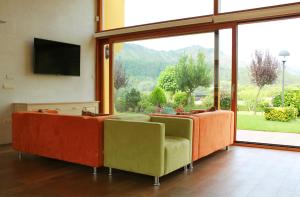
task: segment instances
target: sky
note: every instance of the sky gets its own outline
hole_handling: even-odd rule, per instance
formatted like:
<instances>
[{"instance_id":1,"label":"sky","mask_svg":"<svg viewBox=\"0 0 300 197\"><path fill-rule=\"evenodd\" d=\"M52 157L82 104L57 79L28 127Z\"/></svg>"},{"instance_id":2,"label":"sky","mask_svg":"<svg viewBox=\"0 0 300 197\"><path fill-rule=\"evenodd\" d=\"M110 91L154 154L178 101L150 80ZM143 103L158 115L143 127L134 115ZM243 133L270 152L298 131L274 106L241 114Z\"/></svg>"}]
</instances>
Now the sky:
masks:
<instances>
[{"instance_id":1,"label":"sky","mask_svg":"<svg viewBox=\"0 0 300 197\"><path fill-rule=\"evenodd\" d=\"M291 70L300 71L300 62L298 58L300 55L300 18L293 19L242 25L239 26L239 35L238 46L239 60L243 60L243 62L249 62L253 54L256 49L265 50L269 50L271 54L281 60L278 56L280 50L288 50L291 55L287 59L287 67ZM125 0L125 26L135 25L167 20L211 14L213 9L213 0L139 0ZM174 50L194 45L199 45L208 48L213 48L214 44L214 40L213 33L200 34L148 40L132 42L156 50ZM231 3L233 0L221 0L221 12L238 10L287 3L297 2L293 0L243 0L242 3ZM230 56L231 40L231 30L222 30L220 34L220 50Z\"/></svg>"}]
</instances>

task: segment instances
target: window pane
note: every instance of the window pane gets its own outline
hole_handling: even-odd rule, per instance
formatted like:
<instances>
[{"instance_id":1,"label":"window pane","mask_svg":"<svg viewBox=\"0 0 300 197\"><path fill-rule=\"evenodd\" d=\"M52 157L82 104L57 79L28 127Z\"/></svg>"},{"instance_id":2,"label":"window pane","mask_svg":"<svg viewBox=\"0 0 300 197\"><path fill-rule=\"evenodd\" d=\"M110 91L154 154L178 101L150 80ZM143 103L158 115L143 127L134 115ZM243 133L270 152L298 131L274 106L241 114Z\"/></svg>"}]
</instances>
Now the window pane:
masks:
<instances>
[{"instance_id":1,"label":"window pane","mask_svg":"<svg viewBox=\"0 0 300 197\"><path fill-rule=\"evenodd\" d=\"M232 30L230 29L219 30L220 41L219 42L220 53L219 51L219 63L220 71L219 75L220 79L220 106L222 110L231 110L231 84L232 64Z\"/></svg>"},{"instance_id":2,"label":"window pane","mask_svg":"<svg viewBox=\"0 0 300 197\"><path fill-rule=\"evenodd\" d=\"M180 19L190 17L208 15L213 13L213 0L172 0L103 0L104 8L104 30L131 26L164 21L176 19Z\"/></svg>"},{"instance_id":3,"label":"window pane","mask_svg":"<svg viewBox=\"0 0 300 197\"><path fill-rule=\"evenodd\" d=\"M264 7L278 5L290 3L295 3L300 1L290 0L250 0L236 1L233 3L232 4L232 0L221 0L221 12L229 12L233 11L244 10L248 9Z\"/></svg>"},{"instance_id":4,"label":"window pane","mask_svg":"<svg viewBox=\"0 0 300 197\"><path fill-rule=\"evenodd\" d=\"M281 106L287 107L291 110L300 110L300 65L299 61L300 51L299 43L300 25L300 18L295 19L283 20L239 25L238 29L239 33L238 60L238 102L237 125L238 130L237 135L237 140L242 141L295 146L300 146L299 134L300 128L300 117L295 114L284 120L283 117L287 114ZM285 57L281 56L283 50L288 51L289 55L286 53ZM281 110L283 111L281 115L277 116ZM283 93L284 99L281 98Z\"/></svg>"},{"instance_id":5,"label":"window pane","mask_svg":"<svg viewBox=\"0 0 300 197\"><path fill-rule=\"evenodd\" d=\"M114 101L116 113L161 113L174 114L177 112L188 112L193 109L205 109L210 108L213 104L213 81L214 37L213 33L201 34L146 40L132 42L118 43L114 45L114 86L115 90Z\"/></svg>"}]
</instances>

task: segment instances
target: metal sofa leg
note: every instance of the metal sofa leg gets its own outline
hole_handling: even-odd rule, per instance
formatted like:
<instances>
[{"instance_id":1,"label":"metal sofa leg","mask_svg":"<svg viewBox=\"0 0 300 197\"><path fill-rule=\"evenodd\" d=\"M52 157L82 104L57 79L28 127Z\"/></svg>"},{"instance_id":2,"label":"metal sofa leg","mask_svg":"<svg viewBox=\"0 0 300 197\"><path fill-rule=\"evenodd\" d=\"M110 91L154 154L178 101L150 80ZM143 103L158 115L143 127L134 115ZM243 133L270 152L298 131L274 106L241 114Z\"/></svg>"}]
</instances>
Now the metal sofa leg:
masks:
<instances>
[{"instance_id":1,"label":"metal sofa leg","mask_svg":"<svg viewBox=\"0 0 300 197\"><path fill-rule=\"evenodd\" d=\"M188 165L184 166L184 171L187 171L188 169Z\"/></svg>"},{"instance_id":2,"label":"metal sofa leg","mask_svg":"<svg viewBox=\"0 0 300 197\"><path fill-rule=\"evenodd\" d=\"M193 163L192 161L189 165L190 170L194 169L193 168Z\"/></svg>"},{"instance_id":3,"label":"metal sofa leg","mask_svg":"<svg viewBox=\"0 0 300 197\"><path fill-rule=\"evenodd\" d=\"M226 146L225 149L227 152L229 150L229 146Z\"/></svg>"},{"instance_id":4,"label":"metal sofa leg","mask_svg":"<svg viewBox=\"0 0 300 197\"><path fill-rule=\"evenodd\" d=\"M97 173L97 167L93 167L93 174L96 175Z\"/></svg>"},{"instance_id":5,"label":"metal sofa leg","mask_svg":"<svg viewBox=\"0 0 300 197\"><path fill-rule=\"evenodd\" d=\"M160 177L156 176L154 178L154 186L160 186L159 178Z\"/></svg>"},{"instance_id":6,"label":"metal sofa leg","mask_svg":"<svg viewBox=\"0 0 300 197\"><path fill-rule=\"evenodd\" d=\"M109 168L109 172L108 175L111 176L112 176L112 168Z\"/></svg>"},{"instance_id":7,"label":"metal sofa leg","mask_svg":"<svg viewBox=\"0 0 300 197\"><path fill-rule=\"evenodd\" d=\"M21 160L22 160L22 152L18 152L18 159Z\"/></svg>"}]
</instances>

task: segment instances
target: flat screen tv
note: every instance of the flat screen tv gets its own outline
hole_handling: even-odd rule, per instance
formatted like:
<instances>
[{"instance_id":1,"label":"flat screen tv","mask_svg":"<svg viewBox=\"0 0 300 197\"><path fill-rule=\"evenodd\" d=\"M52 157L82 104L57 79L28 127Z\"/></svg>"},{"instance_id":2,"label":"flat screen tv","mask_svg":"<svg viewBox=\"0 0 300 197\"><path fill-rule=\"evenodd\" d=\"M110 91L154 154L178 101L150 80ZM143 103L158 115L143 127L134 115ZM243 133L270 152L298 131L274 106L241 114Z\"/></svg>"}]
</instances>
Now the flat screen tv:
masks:
<instances>
[{"instance_id":1,"label":"flat screen tv","mask_svg":"<svg viewBox=\"0 0 300 197\"><path fill-rule=\"evenodd\" d=\"M54 41L46 40L44 39L34 38L34 73L43 74L67 75L74 76L80 76L80 45L71 44Z\"/></svg>"}]
</instances>

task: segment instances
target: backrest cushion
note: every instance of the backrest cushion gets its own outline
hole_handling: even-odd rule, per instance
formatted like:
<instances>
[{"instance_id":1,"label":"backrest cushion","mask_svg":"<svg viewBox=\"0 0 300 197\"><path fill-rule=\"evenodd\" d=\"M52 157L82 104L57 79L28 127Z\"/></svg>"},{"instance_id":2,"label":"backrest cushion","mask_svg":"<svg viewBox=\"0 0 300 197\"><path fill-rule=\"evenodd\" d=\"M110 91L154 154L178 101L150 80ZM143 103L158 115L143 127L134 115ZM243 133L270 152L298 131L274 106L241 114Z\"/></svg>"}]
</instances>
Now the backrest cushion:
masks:
<instances>
[{"instance_id":1,"label":"backrest cushion","mask_svg":"<svg viewBox=\"0 0 300 197\"><path fill-rule=\"evenodd\" d=\"M148 122L150 121L150 116L141 114L120 114L118 115L113 115L108 118L110 119L125 120L133 121L137 121Z\"/></svg>"}]
</instances>

